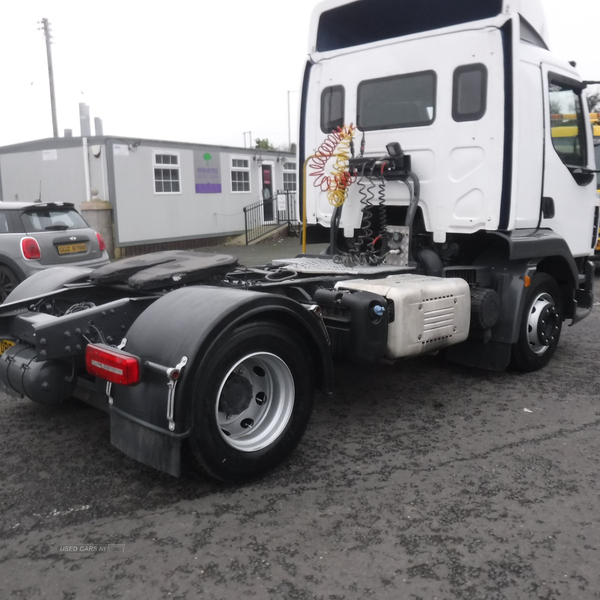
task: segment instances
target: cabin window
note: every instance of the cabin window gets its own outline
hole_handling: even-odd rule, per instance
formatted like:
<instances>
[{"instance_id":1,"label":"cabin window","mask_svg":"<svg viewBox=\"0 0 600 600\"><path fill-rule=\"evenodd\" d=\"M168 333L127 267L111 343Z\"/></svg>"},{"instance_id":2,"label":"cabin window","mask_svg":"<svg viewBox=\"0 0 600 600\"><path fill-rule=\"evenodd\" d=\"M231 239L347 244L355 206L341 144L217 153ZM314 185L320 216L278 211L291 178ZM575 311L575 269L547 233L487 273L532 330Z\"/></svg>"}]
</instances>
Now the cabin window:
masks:
<instances>
[{"instance_id":1,"label":"cabin window","mask_svg":"<svg viewBox=\"0 0 600 600\"><path fill-rule=\"evenodd\" d=\"M482 64L473 64L459 67L455 70L453 80L453 94L452 115L454 120L458 122L471 121L475 121L481 119L484 115L486 111L487 93L487 68Z\"/></svg>"},{"instance_id":2,"label":"cabin window","mask_svg":"<svg viewBox=\"0 0 600 600\"><path fill-rule=\"evenodd\" d=\"M541 36L533 27L527 20L520 16L520 39L523 41L542 48L547 49L546 44Z\"/></svg>"},{"instance_id":3,"label":"cabin window","mask_svg":"<svg viewBox=\"0 0 600 600\"><path fill-rule=\"evenodd\" d=\"M232 158L231 165L231 188L233 193L247 192L251 192L250 183L250 167L248 159L236 158Z\"/></svg>"},{"instance_id":4,"label":"cabin window","mask_svg":"<svg viewBox=\"0 0 600 600\"><path fill-rule=\"evenodd\" d=\"M179 155L176 153L165 153L153 152L154 182L155 194L164 194L181 193L180 180Z\"/></svg>"},{"instance_id":5,"label":"cabin window","mask_svg":"<svg viewBox=\"0 0 600 600\"><path fill-rule=\"evenodd\" d=\"M502 13L503 7L502 0L453 0L450 9L448 0L356 0L325 11L320 15L316 41L316 51L323 52L336 50L380 41L494 17Z\"/></svg>"},{"instance_id":6,"label":"cabin window","mask_svg":"<svg viewBox=\"0 0 600 600\"><path fill-rule=\"evenodd\" d=\"M362 131L423 126L431 124L435 119L436 75L433 71L420 72L364 81L359 84L357 99L358 106L357 125Z\"/></svg>"},{"instance_id":7,"label":"cabin window","mask_svg":"<svg viewBox=\"0 0 600 600\"><path fill-rule=\"evenodd\" d=\"M567 82L550 80L549 89L550 119L551 135L553 146L564 164L568 166L587 166L585 127L581 90Z\"/></svg>"},{"instance_id":8,"label":"cabin window","mask_svg":"<svg viewBox=\"0 0 600 600\"><path fill-rule=\"evenodd\" d=\"M329 133L333 130L344 125L344 115L345 93L344 87L339 85L330 87L324 89L321 98L321 130L325 133Z\"/></svg>"}]
</instances>

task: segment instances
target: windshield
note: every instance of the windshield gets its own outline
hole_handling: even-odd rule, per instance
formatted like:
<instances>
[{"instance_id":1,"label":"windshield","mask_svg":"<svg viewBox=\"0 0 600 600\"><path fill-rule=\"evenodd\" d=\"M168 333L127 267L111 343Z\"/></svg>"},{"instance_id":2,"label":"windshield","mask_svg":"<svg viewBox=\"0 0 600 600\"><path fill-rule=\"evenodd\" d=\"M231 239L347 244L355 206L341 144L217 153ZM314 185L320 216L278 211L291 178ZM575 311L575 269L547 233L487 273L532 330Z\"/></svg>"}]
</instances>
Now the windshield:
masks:
<instances>
[{"instance_id":1,"label":"windshield","mask_svg":"<svg viewBox=\"0 0 600 600\"><path fill-rule=\"evenodd\" d=\"M21 214L21 220L26 232L57 231L88 228L87 223L76 210L59 208L55 209L41 207L28 210Z\"/></svg>"}]
</instances>

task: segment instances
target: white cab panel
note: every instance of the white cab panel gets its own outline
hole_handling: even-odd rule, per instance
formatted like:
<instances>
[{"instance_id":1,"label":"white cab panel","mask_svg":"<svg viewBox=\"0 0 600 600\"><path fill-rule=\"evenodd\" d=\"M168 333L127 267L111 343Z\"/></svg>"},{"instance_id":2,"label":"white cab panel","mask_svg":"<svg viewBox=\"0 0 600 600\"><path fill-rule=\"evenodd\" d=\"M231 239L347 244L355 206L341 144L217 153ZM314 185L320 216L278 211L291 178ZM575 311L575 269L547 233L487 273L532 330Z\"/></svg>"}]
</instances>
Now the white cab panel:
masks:
<instances>
[{"instance_id":1,"label":"white cab panel","mask_svg":"<svg viewBox=\"0 0 600 600\"><path fill-rule=\"evenodd\" d=\"M485 26L461 31L431 34L427 37L401 39L323 60L312 67L307 107L306 154L310 155L318 149L328 134L322 131L320 114L323 91L334 86L344 86L344 120L346 124L357 123L359 85L365 82L402 75L429 72L435 72L435 102L433 122L421 126L375 129L365 131L366 156L381 156L386 154L386 144L399 141L405 153L412 156L412 168L421 181L421 206L428 231L470 233L480 230L497 230L499 221L502 184L504 137L504 74L502 37L498 27ZM487 74L486 105L484 114L476 120L458 122L453 117L454 79L457 69L466 65L484 65ZM327 194L316 188L309 167L307 181L307 209L308 223L329 226L333 208L328 201ZM361 219L359 190L356 184L351 187L342 215L341 227L359 229ZM387 205L408 205L409 196L406 186L399 182L389 182L386 188ZM358 153L362 132L356 131L355 146ZM325 170L332 171L332 159Z\"/></svg>"}]
</instances>

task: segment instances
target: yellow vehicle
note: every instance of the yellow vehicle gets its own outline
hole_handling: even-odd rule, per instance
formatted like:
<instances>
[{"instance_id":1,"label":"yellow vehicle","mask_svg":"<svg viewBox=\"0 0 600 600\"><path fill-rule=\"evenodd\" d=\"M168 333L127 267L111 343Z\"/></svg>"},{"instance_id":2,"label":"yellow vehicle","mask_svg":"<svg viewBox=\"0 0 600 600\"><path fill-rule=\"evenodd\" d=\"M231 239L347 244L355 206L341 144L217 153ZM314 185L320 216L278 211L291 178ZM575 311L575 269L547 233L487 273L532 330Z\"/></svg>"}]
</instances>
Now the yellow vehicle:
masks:
<instances>
[{"instance_id":1,"label":"yellow vehicle","mask_svg":"<svg viewBox=\"0 0 600 600\"><path fill-rule=\"evenodd\" d=\"M551 121L552 135L554 146L564 154L575 153L578 151L577 145L579 142L578 131L579 133L579 125L576 114L551 114ZM596 168L600 168L600 112L590 113L590 115L593 131L594 147ZM594 259L600 263L600 235L599 236L595 250ZM597 186L599 201L600 203L600 173L597 173ZM599 234L600 234L600 223L599 225Z\"/></svg>"},{"instance_id":2,"label":"yellow vehicle","mask_svg":"<svg viewBox=\"0 0 600 600\"><path fill-rule=\"evenodd\" d=\"M590 116L593 125L594 145L596 168L598 169L600 165L600 113L591 113ZM595 250L595 258L600 261L600 235ZM597 185L599 200L600 202L600 172L597 175Z\"/></svg>"},{"instance_id":3,"label":"yellow vehicle","mask_svg":"<svg viewBox=\"0 0 600 600\"><path fill-rule=\"evenodd\" d=\"M591 113L590 116L593 125L594 145L596 164L596 169L600 168L600 112L596 113ZM600 193L600 172L597 176L597 188Z\"/></svg>"}]
</instances>

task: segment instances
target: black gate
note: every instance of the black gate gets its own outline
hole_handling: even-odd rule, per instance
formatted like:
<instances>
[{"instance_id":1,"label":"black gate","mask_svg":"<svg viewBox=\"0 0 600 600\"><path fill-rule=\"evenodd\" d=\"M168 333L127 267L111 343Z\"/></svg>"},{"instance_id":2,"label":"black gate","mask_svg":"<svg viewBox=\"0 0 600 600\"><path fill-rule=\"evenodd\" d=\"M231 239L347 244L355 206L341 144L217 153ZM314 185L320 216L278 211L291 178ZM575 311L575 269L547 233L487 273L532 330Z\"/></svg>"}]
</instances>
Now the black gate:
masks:
<instances>
[{"instance_id":1,"label":"black gate","mask_svg":"<svg viewBox=\"0 0 600 600\"><path fill-rule=\"evenodd\" d=\"M296 193L287 191L279 191L276 196L254 203L244 208L246 246L253 241L262 237L286 224L297 234L299 230L299 222L297 216L297 208Z\"/></svg>"}]
</instances>

